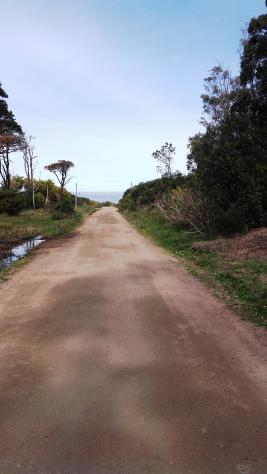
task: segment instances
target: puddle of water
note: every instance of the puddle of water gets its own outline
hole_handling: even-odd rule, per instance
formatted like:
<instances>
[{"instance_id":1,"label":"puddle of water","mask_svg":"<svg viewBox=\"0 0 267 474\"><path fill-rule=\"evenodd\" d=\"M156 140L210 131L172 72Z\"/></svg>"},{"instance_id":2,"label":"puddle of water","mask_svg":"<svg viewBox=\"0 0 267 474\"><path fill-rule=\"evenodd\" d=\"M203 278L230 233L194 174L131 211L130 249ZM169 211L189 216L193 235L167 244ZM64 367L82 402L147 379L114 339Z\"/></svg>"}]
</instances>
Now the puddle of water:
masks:
<instances>
[{"instance_id":1,"label":"puddle of water","mask_svg":"<svg viewBox=\"0 0 267 474\"><path fill-rule=\"evenodd\" d=\"M45 241L44 237L40 235L37 235L36 237L27 240L12 248L6 252L5 251L5 255L2 259L0 256L0 270L6 269L9 266L13 263L27 255L31 250L38 246Z\"/></svg>"}]
</instances>

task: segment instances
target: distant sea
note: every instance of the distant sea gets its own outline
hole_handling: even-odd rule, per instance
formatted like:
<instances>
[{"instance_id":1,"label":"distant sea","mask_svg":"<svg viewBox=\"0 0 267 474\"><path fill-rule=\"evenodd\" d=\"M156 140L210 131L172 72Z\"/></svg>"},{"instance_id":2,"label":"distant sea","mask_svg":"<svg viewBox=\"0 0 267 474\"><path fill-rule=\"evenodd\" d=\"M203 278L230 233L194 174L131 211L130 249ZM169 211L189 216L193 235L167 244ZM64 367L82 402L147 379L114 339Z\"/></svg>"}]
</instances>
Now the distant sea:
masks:
<instances>
[{"instance_id":1,"label":"distant sea","mask_svg":"<svg viewBox=\"0 0 267 474\"><path fill-rule=\"evenodd\" d=\"M123 193L124 192L110 192L107 191L103 192L79 192L79 196L84 197L100 202L110 201L111 202L117 204L122 197Z\"/></svg>"}]
</instances>

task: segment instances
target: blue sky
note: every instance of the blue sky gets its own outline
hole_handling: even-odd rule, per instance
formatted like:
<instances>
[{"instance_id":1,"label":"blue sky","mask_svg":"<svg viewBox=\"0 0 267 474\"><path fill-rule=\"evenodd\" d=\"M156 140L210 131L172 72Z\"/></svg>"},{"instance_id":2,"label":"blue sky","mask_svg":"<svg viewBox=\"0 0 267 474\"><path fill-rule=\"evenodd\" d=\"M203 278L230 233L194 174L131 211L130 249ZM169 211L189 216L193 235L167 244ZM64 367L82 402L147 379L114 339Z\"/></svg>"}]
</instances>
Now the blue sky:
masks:
<instances>
[{"instance_id":1,"label":"blue sky","mask_svg":"<svg viewBox=\"0 0 267 474\"><path fill-rule=\"evenodd\" d=\"M201 106L200 96L203 90L203 80L210 68L219 62L236 73L239 67L239 43L242 30L250 18L266 11L264 0L161 0L8 0L0 0L1 22L1 56L0 79L9 96L9 104L24 129L34 137L38 159L37 177L48 178L43 166L59 159L69 159L75 163L74 178L69 188L74 189L75 180L82 191L124 190L131 184L157 177L156 166L150 154L167 140L177 146L175 168L185 172L188 137L198 131ZM22 173L23 169L20 157L15 158L12 172Z\"/></svg>"}]
</instances>

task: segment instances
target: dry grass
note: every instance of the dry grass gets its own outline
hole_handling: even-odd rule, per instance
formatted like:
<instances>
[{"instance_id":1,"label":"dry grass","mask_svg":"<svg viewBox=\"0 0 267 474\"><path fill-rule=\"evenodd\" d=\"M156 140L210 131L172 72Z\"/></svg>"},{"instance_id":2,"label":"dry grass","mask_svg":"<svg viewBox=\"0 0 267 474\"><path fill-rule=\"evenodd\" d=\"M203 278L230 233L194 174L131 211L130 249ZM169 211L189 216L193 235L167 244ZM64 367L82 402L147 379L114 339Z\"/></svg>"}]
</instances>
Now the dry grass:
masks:
<instances>
[{"instance_id":1,"label":"dry grass","mask_svg":"<svg viewBox=\"0 0 267 474\"><path fill-rule=\"evenodd\" d=\"M220 238L213 240L201 242L196 242L191 246L195 250L206 250L219 252L226 258L232 261L237 261L251 259L267 260L267 227L254 230L245 235L239 235L229 238Z\"/></svg>"}]
</instances>

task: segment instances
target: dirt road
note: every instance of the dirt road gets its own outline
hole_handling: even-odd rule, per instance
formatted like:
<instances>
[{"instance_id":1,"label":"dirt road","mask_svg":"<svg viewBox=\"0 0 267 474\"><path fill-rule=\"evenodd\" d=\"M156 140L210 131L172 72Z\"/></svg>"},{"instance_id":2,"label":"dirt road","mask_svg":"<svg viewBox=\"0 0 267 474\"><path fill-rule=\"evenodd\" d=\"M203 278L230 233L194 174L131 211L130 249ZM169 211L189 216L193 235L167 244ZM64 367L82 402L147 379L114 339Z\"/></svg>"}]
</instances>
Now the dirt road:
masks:
<instances>
[{"instance_id":1,"label":"dirt road","mask_svg":"<svg viewBox=\"0 0 267 474\"><path fill-rule=\"evenodd\" d=\"M87 220L74 237L45 244L32 261L13 275L11 279L0 286L0 376L0 473L45 474L111 474L217 474L267 474L267 406L266 333L243 322L220 303L177 262L140 235L112 208L103 208Z\"/></svg>"}]
</instances>

